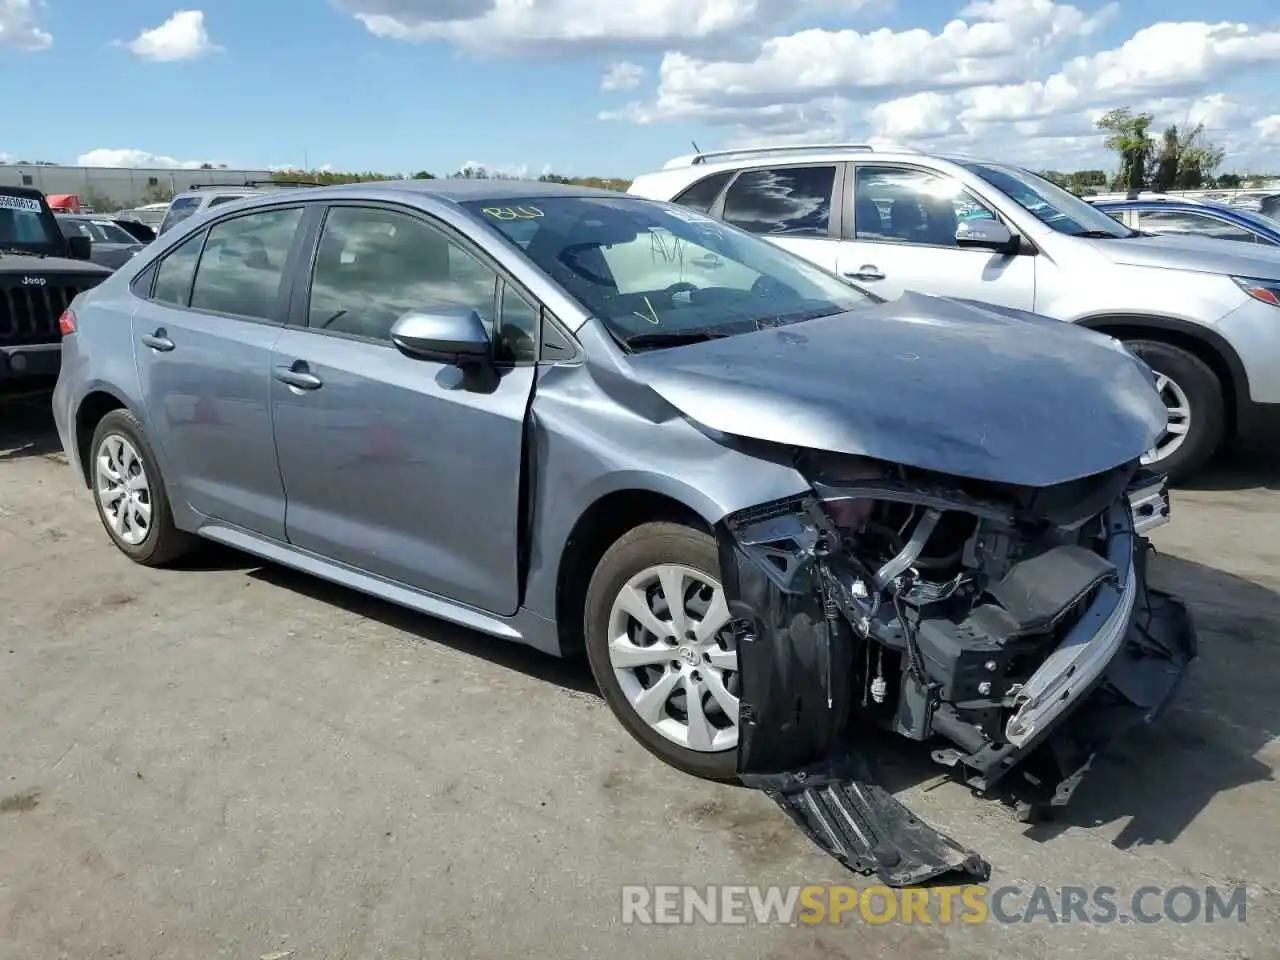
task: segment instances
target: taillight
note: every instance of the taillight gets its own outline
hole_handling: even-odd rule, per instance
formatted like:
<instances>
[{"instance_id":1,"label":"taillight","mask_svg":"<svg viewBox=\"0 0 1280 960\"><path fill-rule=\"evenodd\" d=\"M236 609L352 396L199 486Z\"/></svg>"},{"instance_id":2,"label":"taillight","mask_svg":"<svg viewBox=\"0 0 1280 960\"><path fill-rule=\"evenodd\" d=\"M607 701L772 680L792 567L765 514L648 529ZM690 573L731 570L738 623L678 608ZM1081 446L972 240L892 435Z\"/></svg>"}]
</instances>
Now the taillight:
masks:
<instances>
[{"instance_id":1,"label":"taillight","mask_svg":"<svg viewBox=\"0 0 1280 960\"><path fill-rule=\"evenodd\" d=\"M60 332L62 336L67 336L76 333L77 328L76 323L76 316L72 310L68 308L60 315L58 323Z\"/></svg>"}]
</instances>

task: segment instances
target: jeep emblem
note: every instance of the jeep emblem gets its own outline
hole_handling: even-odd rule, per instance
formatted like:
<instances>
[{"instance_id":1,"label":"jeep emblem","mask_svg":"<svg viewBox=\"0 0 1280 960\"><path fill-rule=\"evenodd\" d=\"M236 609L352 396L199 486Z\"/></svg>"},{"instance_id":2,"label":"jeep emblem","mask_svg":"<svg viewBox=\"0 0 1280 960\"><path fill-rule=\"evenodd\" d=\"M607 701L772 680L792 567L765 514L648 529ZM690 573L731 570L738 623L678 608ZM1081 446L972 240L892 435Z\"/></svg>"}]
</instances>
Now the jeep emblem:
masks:
<instances>
[{"instance_id":1,"label":"jeep emblem","mask_svg":"<svg viewBox=\"0 0 1280 960\"><path fill-rule=\"evenodd\" d=\"M22 281L22 285L27 285L44 286L47 282L46 278L42 277L23 276Z\"/></svg>"}]
</instances>

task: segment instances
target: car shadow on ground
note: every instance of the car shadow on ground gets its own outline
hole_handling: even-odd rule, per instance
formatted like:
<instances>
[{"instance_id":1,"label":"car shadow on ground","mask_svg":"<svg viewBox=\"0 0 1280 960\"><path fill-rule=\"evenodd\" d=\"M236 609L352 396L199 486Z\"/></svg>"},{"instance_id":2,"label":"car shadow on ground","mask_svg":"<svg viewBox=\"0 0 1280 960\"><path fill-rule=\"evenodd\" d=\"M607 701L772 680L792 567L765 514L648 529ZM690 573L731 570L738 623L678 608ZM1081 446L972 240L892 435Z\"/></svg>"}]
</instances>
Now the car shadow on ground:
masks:
<instances>
[{"instance_id":1,"label":"car shadow on ground","mask_svg":"<svg viewBox=\"0 0 1280 960\"><path fill-rule=\"evenodd\" d=\"M1254 489L1280 490L1280 446L1273 441L1269 443L1259 442L1233 446L1219 454L1215 461L1199 475L1182 483L1179 488L1189 491L1230 491Z\"/></svg>"},{"instance_id":2,"label":"car shadow on ground","mask_svg":"<svg viewBox=\"0 0 1280 960\"><path fill-rule=\"evenodd\" d=\"M55 454L61 451L61 445L54 426L50 407L51 395L47 390L38 392L0 394L0 463L8 461Z\"/></svg>"}]
</instances>

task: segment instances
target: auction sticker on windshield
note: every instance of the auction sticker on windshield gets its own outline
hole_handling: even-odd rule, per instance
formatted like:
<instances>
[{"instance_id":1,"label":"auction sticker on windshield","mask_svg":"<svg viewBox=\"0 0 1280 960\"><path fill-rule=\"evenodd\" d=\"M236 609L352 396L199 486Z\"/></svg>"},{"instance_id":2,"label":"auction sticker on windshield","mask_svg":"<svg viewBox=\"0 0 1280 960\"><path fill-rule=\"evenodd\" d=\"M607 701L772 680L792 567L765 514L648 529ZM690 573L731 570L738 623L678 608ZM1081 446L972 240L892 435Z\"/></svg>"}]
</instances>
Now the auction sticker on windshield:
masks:
<instances>
[{"instance_id":1,"label":"auction sticker on windshield","mask_svg":"<svg viewBox=\"0 0 1280 960\"><path fill-rule=\"evenodd\" d=\"M0 195L0 209L22 210L40 213L42 208L38 200L26 197Z\"/></svg>"}]
</instances>

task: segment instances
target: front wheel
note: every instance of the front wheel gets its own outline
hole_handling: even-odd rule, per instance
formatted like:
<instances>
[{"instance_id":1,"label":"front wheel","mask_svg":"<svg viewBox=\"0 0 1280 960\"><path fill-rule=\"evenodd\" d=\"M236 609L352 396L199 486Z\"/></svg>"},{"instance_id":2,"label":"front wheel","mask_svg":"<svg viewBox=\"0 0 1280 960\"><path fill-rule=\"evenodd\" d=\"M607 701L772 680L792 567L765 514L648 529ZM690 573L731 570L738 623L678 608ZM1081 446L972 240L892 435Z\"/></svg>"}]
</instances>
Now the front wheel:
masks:
<instances>
[{"instance_id":1,"label":"front wheel","mask_svg":"<svg viewBox=\"0 0 1280 960\"><path fill-rule=\"evenodd\" d=\"M733 780L736 774L740 684L737 656L725 594L720 581L715 540L705 532L674 523L647 523L628 532L607 550L593 574L586 596L584 624L587 658L605 701L631 735L660 759L688 773L713 780Z\"/></svg>"},{"instance_id":2,"label":"front wheel","mask_svg":"<svg viewBox=\"0 0 1280 960\"><path fill-rule=\"evenodd\" d=\"M1226 417L1223 385L1210 367L1189 351L1158 341L1133 340L1125 344L1156 373L1156 387L1167 409L1167 424L1156 444L1143 459L1143 463L1168 475L1173 483L1185 480L1204 467L1221 446L1226 434Z\"/></svg>"}]
</instances>

